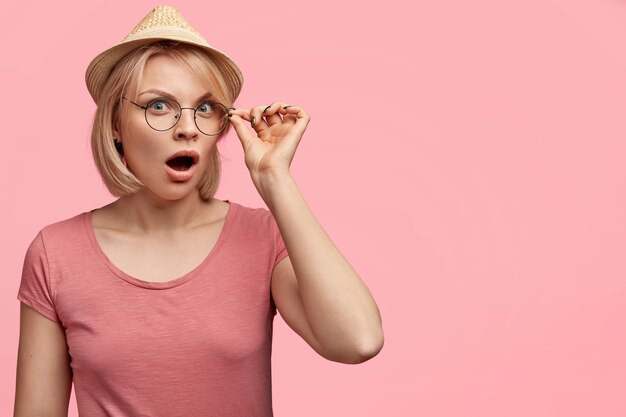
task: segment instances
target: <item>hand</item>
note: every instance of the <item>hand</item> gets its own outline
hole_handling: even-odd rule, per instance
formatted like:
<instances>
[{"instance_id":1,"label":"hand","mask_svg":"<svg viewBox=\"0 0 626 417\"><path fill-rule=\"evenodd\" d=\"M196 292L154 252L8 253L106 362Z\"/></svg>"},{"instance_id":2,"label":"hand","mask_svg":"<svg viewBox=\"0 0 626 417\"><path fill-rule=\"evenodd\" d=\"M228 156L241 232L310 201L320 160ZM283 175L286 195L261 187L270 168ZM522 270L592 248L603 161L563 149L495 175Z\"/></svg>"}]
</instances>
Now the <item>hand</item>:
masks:
<instances>
[{"instance_id":1,"label":"hand","mask_svg":"<svg viewBox=\"0 0 626 417\"><path fill-rule=\"evenodd\" d=\"M251 109L239 108L229 111L231 122L242 144L245 156L245 163L251 174L253 181L257 182L262 175L267 174L280 173L288 171L298 145L310 120L309 115L298 106L289 106L281 102L275 102L269 106L257 106ZM252 126L253 132L247 127Z\"/></svg>"}]
</instances>

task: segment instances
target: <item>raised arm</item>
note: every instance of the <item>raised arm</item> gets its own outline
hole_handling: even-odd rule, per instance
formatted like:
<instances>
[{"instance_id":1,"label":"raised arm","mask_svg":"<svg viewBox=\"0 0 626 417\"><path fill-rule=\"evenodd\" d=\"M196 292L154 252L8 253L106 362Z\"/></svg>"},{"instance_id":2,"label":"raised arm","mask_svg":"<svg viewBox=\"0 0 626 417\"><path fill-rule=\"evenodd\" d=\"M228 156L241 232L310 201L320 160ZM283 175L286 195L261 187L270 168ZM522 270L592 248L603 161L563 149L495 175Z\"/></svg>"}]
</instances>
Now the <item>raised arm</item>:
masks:
<instances>
[{"instance_id":1,"label":"raised arm","mask_svg":"<svg viewBox=\"0 0 626 417\"><path fill-rule=\"evenodd\" d=\"M67 417L72 384L72 373L65 335L62 326L52 321L25 304L21 302L20 321L20 336L19 340L14 411L14 417Z\"/></svg>"},{"instance_id":2,"label":"raised arm","mask_svg":"<svg viewBox=\"0 0 626 417\"><path fill-rule=\"evenodd\" d=\"M301 108L288 106L276 101L272 106L233 110L231 119L244 148L246 164L257 189L275 218L290 256L275 267L272 279L272 295L279 311L286 322L312 346L321 355L331 360L347 363L360 363L376 355L382 347L384 341L380 312L367 287L353 268L338 250L310 210L289 172L289 167L299 143L309 121L309 117ZM256 135L251 132L244 120L251 123Z\"/></svg>"}]
</instances>

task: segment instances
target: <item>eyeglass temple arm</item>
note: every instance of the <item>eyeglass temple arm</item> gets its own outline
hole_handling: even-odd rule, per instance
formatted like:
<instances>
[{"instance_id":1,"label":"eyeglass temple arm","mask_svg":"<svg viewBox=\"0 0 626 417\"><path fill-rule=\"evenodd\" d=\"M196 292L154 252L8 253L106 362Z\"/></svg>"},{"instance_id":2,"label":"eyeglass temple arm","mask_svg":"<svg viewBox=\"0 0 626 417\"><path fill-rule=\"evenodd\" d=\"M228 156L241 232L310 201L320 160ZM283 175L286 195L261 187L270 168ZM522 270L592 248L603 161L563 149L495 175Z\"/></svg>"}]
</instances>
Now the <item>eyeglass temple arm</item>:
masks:
<instances>
[{"instance_id":1,"label":"eyeglass temple arm","mask_svg":"<svg viewBox=\"0 0 626 417\"><path fill-rule=\"evenodd\" d=\"M130 100L123 96L122 99L123 99L127 101L144 110L146 110L147 107L145 106L143 106Z\"/></svg>"}]
</instances>

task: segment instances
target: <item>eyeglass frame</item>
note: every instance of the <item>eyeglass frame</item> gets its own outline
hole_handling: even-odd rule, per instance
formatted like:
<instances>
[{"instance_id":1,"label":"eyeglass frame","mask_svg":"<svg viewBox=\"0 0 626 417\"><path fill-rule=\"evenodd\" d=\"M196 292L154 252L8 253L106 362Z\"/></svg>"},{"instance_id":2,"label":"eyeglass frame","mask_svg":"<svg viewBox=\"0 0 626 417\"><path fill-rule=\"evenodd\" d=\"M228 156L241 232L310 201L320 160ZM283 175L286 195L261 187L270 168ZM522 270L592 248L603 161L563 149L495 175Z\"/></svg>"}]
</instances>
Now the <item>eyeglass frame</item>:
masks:
<instances>
[{"instance_id":1,"label":"eyeglass frame","mask_svg":"<svg viewBox=\"0 0 626 417\"><path fill-rule=\"evenodd\" d=\"M225 118L225 122L223 126L217 133L211 134L206 133L200 129L197 123L196 118L196 113L200 106L193 108L182 107L180 103L176 100L172 98L167 98L167 99L176 103L181 111L174 124L170 127L166 129L161 130L155 128L148 122L147 113L148 106L143 106L123 96L122 95L122 99L123 99L144 110L144 118L148 126L154 130L160 132L164 132L169 130L175 127L178 123L182 117L182 110L189 109L194 111L193 119L196 127L201 134L208 136L216 136L223 132L227 126L229 122L228 115L228 108L224 105L218 102L211 101L207 101L202 104L209 103L214 104L222 107L225 111L224 118ZM150 101L148 104L158 99L158 98Z\"/></svg>"}]
</instances>

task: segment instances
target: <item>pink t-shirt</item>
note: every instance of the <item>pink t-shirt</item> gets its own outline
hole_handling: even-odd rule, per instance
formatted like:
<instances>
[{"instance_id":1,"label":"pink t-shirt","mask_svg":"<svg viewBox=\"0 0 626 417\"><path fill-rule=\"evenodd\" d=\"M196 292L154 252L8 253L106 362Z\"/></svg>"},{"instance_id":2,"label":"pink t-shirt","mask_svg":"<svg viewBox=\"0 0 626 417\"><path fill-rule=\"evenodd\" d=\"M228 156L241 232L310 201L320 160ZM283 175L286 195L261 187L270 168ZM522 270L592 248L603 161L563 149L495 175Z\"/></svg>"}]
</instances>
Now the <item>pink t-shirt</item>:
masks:
<instances>
[{"instance_id":1,"label":"pink t-shirt","mask_svg":"<svg viewBox=\"0 0 626 417\"><path fill-rule=\"evenodd\" d=\"M271 380L271 350L273 318L276 313L270 290L270 279L273 268L287 253L275 221L267 209L250 209L232 202L221 233L214 248L200 265L184 276L167 282L155 283L140 280L126 274L110 262L96 241L89 212L46 227L38 234L27 251L18 298L51 320L62 324L66 335L79 414L88 417L113 416L175 416L272 417Z\"/></svg>"}]
</instances>

